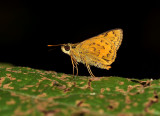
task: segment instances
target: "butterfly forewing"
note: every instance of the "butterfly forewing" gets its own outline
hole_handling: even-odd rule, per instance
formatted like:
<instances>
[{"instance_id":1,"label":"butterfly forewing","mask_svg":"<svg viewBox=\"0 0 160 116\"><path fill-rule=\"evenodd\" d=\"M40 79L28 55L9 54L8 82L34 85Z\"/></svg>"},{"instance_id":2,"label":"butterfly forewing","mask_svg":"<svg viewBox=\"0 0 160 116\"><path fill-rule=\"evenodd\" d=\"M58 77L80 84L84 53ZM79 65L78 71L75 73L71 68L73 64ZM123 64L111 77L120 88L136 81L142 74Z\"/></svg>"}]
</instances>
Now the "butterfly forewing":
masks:
<instances>
[{"instance_id":1,"label":"butterfly forewing","mask_svg":"<svg viewBox=\"0 0 160 116\"><path fill-rule=\"evenodd\" d=\"M95 37L99 38L103 38L102 37L106 39L111 41L114 45L116 49L117 50L118 50L121 44L123 37L123 30L121 29L113 29L115 30L111 30L103 33Z\"/></svg>"}]
</instances>

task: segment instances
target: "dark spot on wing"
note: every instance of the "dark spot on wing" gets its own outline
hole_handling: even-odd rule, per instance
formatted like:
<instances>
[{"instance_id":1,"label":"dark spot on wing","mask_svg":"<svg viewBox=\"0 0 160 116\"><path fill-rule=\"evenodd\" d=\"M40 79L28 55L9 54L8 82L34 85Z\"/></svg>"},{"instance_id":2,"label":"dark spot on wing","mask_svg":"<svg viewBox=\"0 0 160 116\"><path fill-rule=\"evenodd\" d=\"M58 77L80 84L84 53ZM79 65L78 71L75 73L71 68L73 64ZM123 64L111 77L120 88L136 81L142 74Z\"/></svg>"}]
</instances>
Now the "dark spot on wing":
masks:
<instances>
[{"instance_id":1,"label":"dark spot on wing","mask_svg":"<svg viewBox=\"0 0 160 116\"><path fill-rule=\"evenodd\" d=\"M104 40L102 40L99 42L104 42Z\"/></svg>"},{"instance_id":2,"label":"dark spot on wing","mask_svg":"<svg viewBox=\"0 0 160 116\"><path fill-rule=\"evenodd\" d=\"M106 56L102 56L102 60L103 59L108 62L110 61L104 57Z\"/></svg>"},{"instance_id":3,"label":"dark spot on wing","mask_svg":"<svg viewBox=\"0 0 160 116\"><path fill-rule=\"evenodd\" d=\"M105 32L104 37L108 35L108 33L106 33Z\"/></svg>"},{"instance_id":4,"label":"dark spot on wing","mask_svg":"<svg viewBox=\"0 0 160 116\"><path fill-rule=\"evenodd\" d=\"M105 42L106 45L109 45L107 44L109 43Z\"/></svg>"},{"instance_id":5,"label":"dark spot on wing","mask_svg":"<svg viewBox=\"0 0 160 116\"><path fill-rule=\"evenodd\" d=\"M92 47L94 52L95 50L96 52L96 48L94 47Z\"/></svg>"},{"instance_id":6,"label":"dark spot on wing","mask_svg":"<svg viewBox=\"0 0 160 116\"><path fill-rule=\"evenodd\" d=\"M105 49L104 45L103 47L102 45L102 49Z\"/></svg>"},{"instance_id":7,"label":"dark spot on wing","mask_svg":"<svg viewBox=\"0 0 160 116\"><path fill-rule=\"evenodd\" d=\"M92 43L90 43L89 46L97 44L94 42Z\"/></svg>"}]
</instances>

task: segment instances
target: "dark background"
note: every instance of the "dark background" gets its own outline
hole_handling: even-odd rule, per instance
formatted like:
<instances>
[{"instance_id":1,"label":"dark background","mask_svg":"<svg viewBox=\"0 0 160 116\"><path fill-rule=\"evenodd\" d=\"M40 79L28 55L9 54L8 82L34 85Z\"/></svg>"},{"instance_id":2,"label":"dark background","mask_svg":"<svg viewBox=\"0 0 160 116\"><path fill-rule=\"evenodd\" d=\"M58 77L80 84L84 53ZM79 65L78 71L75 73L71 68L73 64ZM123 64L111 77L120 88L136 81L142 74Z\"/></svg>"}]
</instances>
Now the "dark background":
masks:
<instances>
[{"instance_id":1,"label":"dark background","mask_svg":"<svg viewBox=\"0 0 160 116\"><path fill-rule=\"evenodd\" d=\"M53 51L48 51L47 44L77 43L111 29L118 28L122 28L124 32L124 36L121 47L118 51L117 57L115 62L111 65L112 67L109 71L91 67L93 73L97 76L121 76L129 78L151 78L155 79L160 77L160 9L157 2L149 2L145 1L144 3L134 2L127 2L123 3L114 1L98 2L93 2L88 3L84 2L66 2L62 1L58 2L44 1L22 1L15 0L13 1L0 2L0 62L6 62L11 63L18 66L26 66L39 69L50 70L54 70L58 72L62 72L72 74L72 65L69 56L61 52L60 47L54 47ZM89 75L87 68L83 64L79 64L79 75Z\"/></svg>"}]
</instances>

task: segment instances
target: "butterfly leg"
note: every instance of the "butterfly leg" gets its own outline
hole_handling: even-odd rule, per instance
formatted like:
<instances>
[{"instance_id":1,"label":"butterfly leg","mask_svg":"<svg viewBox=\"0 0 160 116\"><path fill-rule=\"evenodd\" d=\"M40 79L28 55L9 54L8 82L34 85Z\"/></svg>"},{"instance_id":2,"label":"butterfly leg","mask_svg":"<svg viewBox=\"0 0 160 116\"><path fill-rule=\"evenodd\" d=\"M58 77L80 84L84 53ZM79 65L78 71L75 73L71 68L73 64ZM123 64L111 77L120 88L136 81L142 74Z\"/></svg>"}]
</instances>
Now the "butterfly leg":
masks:
<instances>
[{"instance_id":1,"label":"butterfly leg","mask_svg":"<svg viewBox=\"0 0 160 116\"><path fill-rule=\"evenodd\" d=\"M73 68L73 78L74 76L74 67L75 69L74 62L72 57L71 55L71 60Z\"/></svg>"},{"instance_id":2,"label":"butterfly leg","mask_svg":"<svg viewBox=\"0 0 160 116\"><path fill-rule=\"evenodd\" d=\"M78 76L78 68L77 64L78 64L76 60L72 57L73 61L74 65L75 64L74 68L75 67L77 72L76 76Z\"/></svg>"},{"instance_id":3,"label":"butterfly leg","mask_svg":"<svg viewBox=\"0 0 160 116\"><path fill-rule=\"evenodd\" d=\"M71 59L73 67L73 77L74 75L74 68L76 68L77 74L76 72L76 76L78 76L78 68L77 64L78 64L76 60L71 56Z\"/></svg>"},{"instance_id":4,"label":"butterfly leg","mask_svg":"<svg viewBox=\"0 0 160 116\"><path fill-rule=\"evenodd\" d=\"M75 64L76 72L77 70L76 76L78 76L78 68L77 64L78 64L76 60L74 58L73 60Z\"/></svg>"},{"instance_id":5,"label":"butterfly leg","mask_svg":"<svg viewBox=\"0 0 160 116\"><path fill-rule=\"evenodd\" d=\"M86 66L90 75L93 77L95 77L92 72L89 65L87 63Z\"/></svg>"}]
</instances>

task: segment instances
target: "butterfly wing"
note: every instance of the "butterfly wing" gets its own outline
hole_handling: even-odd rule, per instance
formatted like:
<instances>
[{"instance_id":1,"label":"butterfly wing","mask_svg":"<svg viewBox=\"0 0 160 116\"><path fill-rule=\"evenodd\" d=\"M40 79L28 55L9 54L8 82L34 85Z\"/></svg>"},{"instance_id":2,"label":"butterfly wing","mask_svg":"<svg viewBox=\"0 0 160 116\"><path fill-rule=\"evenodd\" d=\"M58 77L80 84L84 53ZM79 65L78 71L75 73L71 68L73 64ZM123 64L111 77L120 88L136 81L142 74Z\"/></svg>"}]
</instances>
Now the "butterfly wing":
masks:
<instances>
[{"instance_id":1,"label":"butterfly wing","mask_svg":"<svg viewBox=\"0 0 160 116\"><path fill-rule=\"evenodd\" d=\"M118 50L121 44L123 37L123 30L121 29L112 29L114 30L110 30L98 35L92 38L98 38L96 39L101 38L103 38L112 42L114 45L116 49L117 50ZM90 39L92 39L91 37Z\"/></svg>"},{"instance_id":2,"label":"butterfly wing","mask_svg":"<svg viewBox=\"0 0 160 116\"><path fill-rule=\"evenodd\" d=\"M121 44L123 37L123 30L121 29L115 29L108 31L101 34L96 37L100 37L101 38L102 37L106 39L111 41L114 45L116 49L117 50L118 50Z\"/></svg>"},{"instance_id":3,"label":"butterfly wing","mask_svg":"<svg viewBox=\"0 0 160 116\"><path fill-rule=\"evenodd\" d=\"M86 63L90 65L93 65L97 67L102 68L107 67L105 66L110 65L115 61L116 55L116 53L121 44L122 39L123 35L123 33L122 29L115 29L103 33L99 35L86 40L82 42L77 45L75 51L77 51L80 56L81 62L85 64Z\"/></svg>"},{"instance_id":4,"label":"butterfly wing","mask_svg":"<svg viewBox=\"0 0 160 116\"><path fill-rule=\"evenodd\" d=\"M78 51L81 57L82 61L82 63L85 63L96 66L96 67L103 68L102 64L103 65L105 65L105 66L109 65L114 62L114 61L116 57L116 49L111 41L103 38L99 38L93 37L93 38L86 40L78 44L76 48L76 51Z\"/></svg>"}]
</instances>

